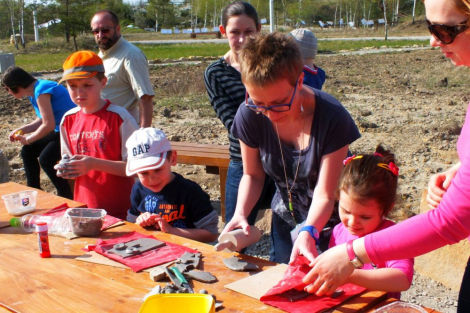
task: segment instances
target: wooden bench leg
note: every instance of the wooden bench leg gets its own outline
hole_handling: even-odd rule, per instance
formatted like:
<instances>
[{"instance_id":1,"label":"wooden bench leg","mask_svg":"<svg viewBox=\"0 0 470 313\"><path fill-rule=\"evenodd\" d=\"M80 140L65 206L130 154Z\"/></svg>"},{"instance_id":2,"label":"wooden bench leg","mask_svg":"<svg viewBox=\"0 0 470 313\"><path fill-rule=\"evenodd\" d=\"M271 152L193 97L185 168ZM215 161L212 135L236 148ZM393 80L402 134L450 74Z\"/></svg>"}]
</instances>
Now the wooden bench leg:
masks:
<instances>
[{"instance_id":1,"label":"wooden bench leg","mask_svg":"<svg viewBox=\"0 0 470 313\"><path fill-rule=\"evenodd\" d=\"M228 168L220 167L219 168L219 178L220 182L221 202L221 213L222 221L225 222L225 189L227 176Z\"/></svg>"}]
</instances>

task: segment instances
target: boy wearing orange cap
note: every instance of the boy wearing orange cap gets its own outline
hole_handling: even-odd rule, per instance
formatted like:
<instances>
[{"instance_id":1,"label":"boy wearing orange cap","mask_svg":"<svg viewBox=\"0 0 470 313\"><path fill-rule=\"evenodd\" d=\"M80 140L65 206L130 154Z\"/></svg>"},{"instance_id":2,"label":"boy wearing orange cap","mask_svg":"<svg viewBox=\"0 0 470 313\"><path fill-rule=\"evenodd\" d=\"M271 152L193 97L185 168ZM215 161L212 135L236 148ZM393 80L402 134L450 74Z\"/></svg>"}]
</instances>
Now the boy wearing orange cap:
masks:
<instances>
[{"instance_id":1,"label":"boy wearing orange cap","mask_svg":"<svg viewBox=\"0 0 470 313\"><path fill-rule=\"evenodd\" d=\"M68 179L76 179L74 194L74 200L84 203L90 208L103 208L109 214L125 220L127 211L130 206L130 196L134 179L126 176L126 169L127 151L125 145L127 139L138 127L134 118L124 109L101 98L101 90L105 87L107 80L104 74L104 67L101 57L90 51L79 51L69 56L63 64L64 74L61 81L65 81L71 98L78 107L70 110L63 117L60 128L61 138L61 153L70 155L71 161L61 165L60 172L61 176Z\"/></svg>"}]
</instances>

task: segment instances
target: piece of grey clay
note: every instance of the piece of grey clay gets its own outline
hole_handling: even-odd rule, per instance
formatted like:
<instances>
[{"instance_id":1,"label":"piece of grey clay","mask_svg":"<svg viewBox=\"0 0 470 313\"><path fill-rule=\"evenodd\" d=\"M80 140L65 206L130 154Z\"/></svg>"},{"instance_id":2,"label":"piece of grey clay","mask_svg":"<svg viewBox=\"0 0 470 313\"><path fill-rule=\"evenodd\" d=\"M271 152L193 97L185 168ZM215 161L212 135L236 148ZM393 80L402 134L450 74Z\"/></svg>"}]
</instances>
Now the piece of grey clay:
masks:
<instances>
[{"instance_id":1,"label":"piece of grey clay","mask_svg":"<svg viewBox=\"0 0 470 313\"><path fill-rule=\"evenodd\" d=\"M197 269L199 265L201 257L201 253L195 253L185 252L176 262L176 263L185 264L189 264L193 265L195 269Z\"/></svg>"},{"instance_id":2,"label":"piece of grey clay","mask_svg":"<svg viewBox=\"0 0 470 313\"><path fill-rule=\"evenodd\" d=\"M166 276L166 274L163 268L162 267L158 267L150 271L149 275L151 280L157 282L165 278Z\"/></svg>"},{"instance_id":3,"label":"piece of grey clay","mask_svg":"<svg viewBox=\"0 0 470 313\"><path fill-rule=\"evenodd\" d=\"M248 271L259 270L259 267L255 264L238 258L234 256L223 260L225 266L234 271Z\"/></svg>"},{"instance_id":4,"label":"piece of grey clay","mask_svg":"<svg viewBox=\"0 0 470 313\"><path fill-rule=\"evenodd\" d=\"M187 271L186 275L191 278L198 281L206 283L212 283L217 281L217 278L213 275L211 273L197 270L192 270L188 272Z\"/></svg>"},{"instance_id":5,"label":"piece of grey clay","mask_svg":"<svg viewBox=\"0 0 470 313\"><path fill-rule=\"evenodd\" d=\"M110 253L118 255L124 258L130 257L131 256L138 255L150 250L155 249L164 245L165 243L155 239L147 238L141 238L125 243L119 243L114 245L113 248L108 250L107 253Z\"/></svg>"},{"instance_id":6,"label":"piece of grey clay","mask_svg":"<svg viewBox=\"0 0 470 313\"><path fill-rule=\"evenodd\" d=\"M198 292L201 294L208 294L208 291L204 289L202 289Z\"/></svg>"},{"instance_id":7,"label":"piece of grey clay","mask_svg":"<svg viewBox=\"0 0 470 313\"><path fill-rule=\"evenodd\" d=\"M189 270L194 269L194 265L193 264L179 263L175 263L175 268L176 266L181 273L185 273Z\"/></svg>"}]
</instances>

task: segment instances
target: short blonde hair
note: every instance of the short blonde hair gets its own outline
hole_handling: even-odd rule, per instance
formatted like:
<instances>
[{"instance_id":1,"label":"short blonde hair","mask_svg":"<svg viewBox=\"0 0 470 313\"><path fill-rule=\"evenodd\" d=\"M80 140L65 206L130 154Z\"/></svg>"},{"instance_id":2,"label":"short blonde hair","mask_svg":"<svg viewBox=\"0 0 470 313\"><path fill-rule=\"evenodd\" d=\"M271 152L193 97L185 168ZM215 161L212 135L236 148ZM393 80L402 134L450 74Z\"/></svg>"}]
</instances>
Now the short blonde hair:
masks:
<instances>
[{"instance_id":1,"label":"short blonde hair","mask_svg":"<svg viewBox=\"0 0 470 313\"><path fill-rule=\"evenodd\" d=\"M276 32L269 34L261 34L255 37L248 38L239 55L241 74L243 83L260 87L272 84L280 80L285 79L294 87L303 69L303 60L299 50L298 46L292 36Z\"/></svg>"}]
</instances>

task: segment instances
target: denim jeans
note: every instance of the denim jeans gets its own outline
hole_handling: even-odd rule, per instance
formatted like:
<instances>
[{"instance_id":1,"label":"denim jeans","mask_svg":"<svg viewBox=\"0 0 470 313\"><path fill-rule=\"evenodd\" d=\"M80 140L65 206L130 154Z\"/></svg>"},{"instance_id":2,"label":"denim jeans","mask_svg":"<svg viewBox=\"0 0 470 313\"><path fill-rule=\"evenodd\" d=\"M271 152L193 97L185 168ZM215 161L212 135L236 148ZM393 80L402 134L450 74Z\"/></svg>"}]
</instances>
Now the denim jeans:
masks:
<instances>
[{"instance_id":1,"label":"denim jeans","mask_svg":"<svg viewBox=\"0 0 470 313\"><path fill-rule=\"evenodd\" d=\"M457 313L466 313L470 312L470 258L465 269L465 270L460 289L458 300Z\"/></svg>"},{"instance_id":2,"label":"denim jeans","mask_svg":"<svg viewBox=\"0 0 470 313\"><path fill-rule=\"evenodd\" d=\"M21 151L21 156L23 160L27 182L27 186L40 189L40 167L43 169L57 190L58 196L64 197L69 199L73 199L73 195L68 181L56 175L56 171L53 167L61 159L60 150L60 132L53 132L29 145L24 145Z\"/></svg>"},{"instance_id":3,"label":"denim jeans","mask_svg":"<svg viewBox=\"0 0 470 313\"><path fill-rule=\"evenodd\" d=\"M226 185L225 208L225 220L227 224L232 218L234 214L236 206L238 194L239 185L243 174L243 163L241 162L231 160L229 164L227 175ZM247 219L250 225L254 225L256 220L257 214L263 201L265 197L269 197L269 204L273 194L272 190L275 188L274 183L270 177L266 175L265 183L262 191L260 197L254 207Z\"/></svg>"}]
</instances>

